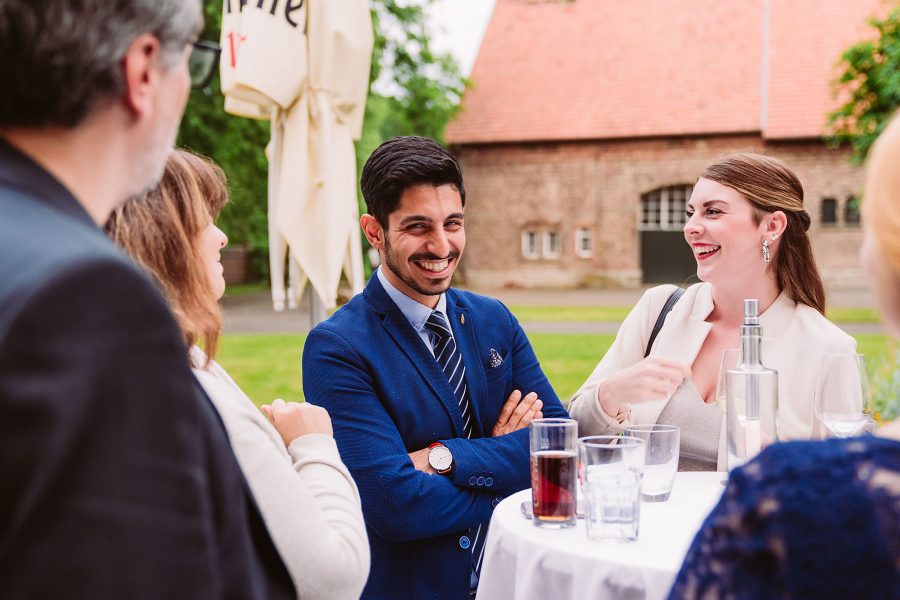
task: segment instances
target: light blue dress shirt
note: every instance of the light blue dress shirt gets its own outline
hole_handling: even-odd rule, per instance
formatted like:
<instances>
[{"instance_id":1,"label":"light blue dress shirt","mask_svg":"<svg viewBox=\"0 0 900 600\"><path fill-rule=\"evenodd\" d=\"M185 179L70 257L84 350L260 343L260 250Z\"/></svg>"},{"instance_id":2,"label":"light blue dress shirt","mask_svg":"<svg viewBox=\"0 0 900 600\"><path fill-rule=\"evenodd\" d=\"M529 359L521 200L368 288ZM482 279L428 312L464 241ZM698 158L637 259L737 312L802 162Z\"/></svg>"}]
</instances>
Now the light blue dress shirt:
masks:
<instances>
[{"instance_id":1,"label":"light blue dress shirt","mask_svg":"<svg viewBox=\"0 0 900 600\"><path fill-rule=\"evenodd\" d=\"M449 318L446 312L446 295L441 293L436 308L432 309L407 296L395 288L390 282L379 267L376 272L379 280L387 294L400 310L432 353L434 354L432 335L425 325L433 310L442 313L449 325Z\"/></svg>"}]
</instances>

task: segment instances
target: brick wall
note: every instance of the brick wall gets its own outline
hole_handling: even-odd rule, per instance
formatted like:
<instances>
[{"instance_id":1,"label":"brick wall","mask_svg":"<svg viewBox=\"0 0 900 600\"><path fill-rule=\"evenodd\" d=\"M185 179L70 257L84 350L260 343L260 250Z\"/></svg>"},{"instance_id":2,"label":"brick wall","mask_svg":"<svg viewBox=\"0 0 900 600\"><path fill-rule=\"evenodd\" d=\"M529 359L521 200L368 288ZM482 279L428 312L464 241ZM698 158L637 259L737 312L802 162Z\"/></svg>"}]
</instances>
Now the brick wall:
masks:
<instances>
[{"instance_id":1,"label":"brick wall","mask_svg":"<svg viewBox=\"0 0 900 600\"><path fill-rule=\"evenodd\" d=\"M694 183L699 172L715 159L734 152L757 152L778 157L795 170L805 188L807 210L814 220L810 232L819 267L829 286L858 285L863 281L856 256L861 239L858 227L822 226L819 219L821 198L832 197L838 201L839 221L843 214L843 202L857 194L862 182L862 169L849 164L847 151L829 149L817 142L769 143L751 134L715 137L592 142L457 146L454 150L462 161L467 193L467 248L461 267L466 283L479 288L504 287L579 287L583 286L634 287L641 284L638 219L641 194L661 187ZM561 234L561 256L556 259L528 259L523 256L521 234L525 230L555 230ZM593 230L594 254L587 259L575 255L575 232L579 227Z\"/></svg>"}]
</instances>

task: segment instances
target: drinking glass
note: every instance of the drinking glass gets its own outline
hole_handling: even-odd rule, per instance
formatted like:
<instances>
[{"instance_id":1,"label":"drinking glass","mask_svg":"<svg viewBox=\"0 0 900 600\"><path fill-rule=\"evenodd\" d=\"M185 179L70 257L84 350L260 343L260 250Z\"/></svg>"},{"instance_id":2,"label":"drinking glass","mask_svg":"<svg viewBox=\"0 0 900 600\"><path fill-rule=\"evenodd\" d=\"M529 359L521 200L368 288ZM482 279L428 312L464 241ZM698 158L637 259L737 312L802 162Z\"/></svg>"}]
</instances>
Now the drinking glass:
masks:
<instances>
[{"instance_id":1,"label":"drinking glass","mask_svg":"<svg viewBox=\"0 0 900 600\"><path fill-rule=\"evenodd\" d=\"M646 442L638 437L606 436L591 436L582 438L578 442L578 475L584 500L587 537L592 540L632 541L638 538L640 511L640 487L644 468Z\"/></svg>"},{"instance_id":2,"label":"drinking glass","mask_svg":"<svg viewBox=\"0 0 900 600\"><path fill-rule=\"evenodd\" d=\"M576 455L577 423L574 419L548 418L534 420L529 424L533 523L538 526L555 528L572 527L576 525Z\"/></svg>"},{"instance_id":3,"label":"drinking glass","mask_svg":"<svg viewBox=\"0 0 900 600\"><path fill-rule=\"evenodd\" d=\"M624 435L644 439L646 448L646 456L641 487L641 500L648 502L662 502L668 500L678 468L678 462L680 450L680 428L674 425L652 424L645 425L629 425L624 428Z\"/></svg>"},{"instance_id":4,"label":"drinking glass","mask_svg":"<svg viewBox=\"0 0 900 600\"><path fill-rule=\"evenodd\" d=\"M728 349L723 352L722 358L718 375L716 393L716 401L720 410L724 413L726 409L726 374L728 370L733 369L740 363L741 355L741 351L738 347L734 349Z\"/></svg>"},{"instance_id":5,"label":"drinking glass","mask_svg":"<svg viewBox=\"0 0 900 600\"><path fill-rule=\"evenodd\" d=\"M844 438L866 432L872 417L872 407L869 381L864 355L851 353L825 354L816 397L816 415L833 437Z\"/></svg>"}]
</instances>

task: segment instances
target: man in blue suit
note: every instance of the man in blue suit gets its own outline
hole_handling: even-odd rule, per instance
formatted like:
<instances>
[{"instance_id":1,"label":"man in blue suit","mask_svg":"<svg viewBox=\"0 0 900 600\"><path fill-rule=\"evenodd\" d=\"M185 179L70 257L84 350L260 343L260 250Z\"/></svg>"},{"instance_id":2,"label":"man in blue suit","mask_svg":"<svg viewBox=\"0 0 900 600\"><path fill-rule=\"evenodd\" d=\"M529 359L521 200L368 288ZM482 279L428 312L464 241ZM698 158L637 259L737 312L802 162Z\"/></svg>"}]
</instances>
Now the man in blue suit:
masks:
<instances>
[{"instance_id":1,"label":"man in blue suit","mask_svg":"<svg viewBox=\"0 0 900 600\"><path fill-rule=\"evenodd\" d=\"M476 589L487 525L494 507L504 496L530 486L527 424L533 417L567 417L516 318L497 300L450 288L451 278L465 247L464 216L465 192L458 162L436 142L420 137L399 137L382 144L369 158L362 172L361 185L368 212L360 221L367 238L379 252L382 265L363 292L310 333L303 354L304 392L308 401L328 408L341 454L359 486L372 550L372 570L362 597L384 599L468 598Z\"/></svg>"}]
</instances>

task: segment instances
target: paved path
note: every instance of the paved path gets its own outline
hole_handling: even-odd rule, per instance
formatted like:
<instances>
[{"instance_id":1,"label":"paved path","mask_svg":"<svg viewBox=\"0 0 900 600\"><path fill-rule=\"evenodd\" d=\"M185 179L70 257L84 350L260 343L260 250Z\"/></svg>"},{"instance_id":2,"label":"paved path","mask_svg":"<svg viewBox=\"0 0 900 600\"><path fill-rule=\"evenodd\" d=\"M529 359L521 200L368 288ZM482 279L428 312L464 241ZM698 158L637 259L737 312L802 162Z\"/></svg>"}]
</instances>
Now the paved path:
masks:
<instances>
[{"instance_id":1,"label":"paved path","mask_svg":"<svg viewBox=\"0 0 900 600\"><path fill-rule=\"evenodd\" d=\"M268 292L246 293L235 297L226 297L223 301L226 333L307 333L310 328L306 293L299 309L277 313L273 311ZM582 306L630 306L636 303L644 290L591 290L495 290L488 293L509 305ZM621 324L617 322L569 322L553 323L522 323L526 333L595 334L615 334ZM828 297L830 306L849 307L871 307L875 305L870 289L855 289L830 291ZM883 334L884 330L879 323L846 323L839 325L850 334Z\"/></svg>"}]
</instances>

